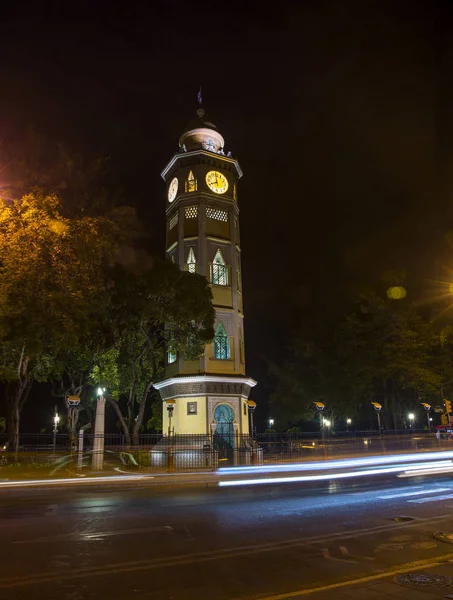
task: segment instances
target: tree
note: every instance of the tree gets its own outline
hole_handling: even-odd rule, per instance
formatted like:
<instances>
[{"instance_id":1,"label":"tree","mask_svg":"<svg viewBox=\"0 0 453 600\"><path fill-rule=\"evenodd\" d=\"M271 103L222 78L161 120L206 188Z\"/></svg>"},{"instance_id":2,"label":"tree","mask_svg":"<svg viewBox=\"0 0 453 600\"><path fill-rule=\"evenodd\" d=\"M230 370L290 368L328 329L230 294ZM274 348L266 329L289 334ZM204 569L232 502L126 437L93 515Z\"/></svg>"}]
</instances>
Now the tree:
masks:
<instances>
[{"instance_id":1,"label":"tree","mask_svg":"<svg viewBox=\"0 0 453 600\"><path fill-rule=\"evenodd\" d=\"M395 306L373 294L359 297L353 311L328 332L314 340L307 340L301 335L295 335L284 365L270 365L276 391L272 400L274 413L280 413L289 423L309 418L314 414L313 401L324 401L329 408L333 408L337 417L360 417L368 426L372 426L372 412L370 401L378 401L384 405L383 419L387 420L387 425L397 428L403 424L409 408L413 409L421 397L427 398L439 393L440 386L451 368L451 352L452 336L445 334L443 347L434 326L408 305Z\"/></svg>"},{"instance_id":2,"label":"tree","mask_svg":"<svg viewBox=\"0 0 453 600\"><path fill-rule=\"evenodd\" d=\"M384 405L383 418L391 417L391 425L396 429L405 423L405 415L409 407L418 401L419 397L433 394L440 383L441 379L438 369L432 360L432 348L436 338L435 332L431 324L427 322L413 308L404 306L397 310L387 302L374 295L359 298L355 311L345 319L339 328L337 342L345 366L353 376L353 381L360 382L364 389L363 401L377 400Z\"/></svg>"},{"instance_id":3,"label":"tree","mask_svg":"<svg viewBox=\"0 0 453 600\"><path fill-rule=\"evenodd\" d=\"M71 218L63 216L58 196L35 192L17 200L0 200L0 379L6 382L9 442L17 449L20 414L34 380L45 381L61 372L68 349L83 347L92 334L93 324L103 323L111 292L111 284L108 276L109 268L113 265L122 241L122 234L115 219L103 217L75 216Z\"/></svg>"},{"instance_id":4,"label":"tree","mask_svg":"<svg viewBox=\"0 0 453 600\"><path fill-rule=\"evenodd\" d=\"M115 339L113 347L100 358L91 375L92 384L106 387L108 400L115 410L124 432L127 444L138 444L138 434L143 422L148 399L153 383L163 376L167 349L173 352L183 351L188 360L198 357L203 353L205 345L213 338L214 311L212 305L212 294L206 279L201 276L183 271L168 261L155 261L153 265L145 265L137 270L126 269L118 266L116 270L111 323Z\"/></svg>"}]
</instances>

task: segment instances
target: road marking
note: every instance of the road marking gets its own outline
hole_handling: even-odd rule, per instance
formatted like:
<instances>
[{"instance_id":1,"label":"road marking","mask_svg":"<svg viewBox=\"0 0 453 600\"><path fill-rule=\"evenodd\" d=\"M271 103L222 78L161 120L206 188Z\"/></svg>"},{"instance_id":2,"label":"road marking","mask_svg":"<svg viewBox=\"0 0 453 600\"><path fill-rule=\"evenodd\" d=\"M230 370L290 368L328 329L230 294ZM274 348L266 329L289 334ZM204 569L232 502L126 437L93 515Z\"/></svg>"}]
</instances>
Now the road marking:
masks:
<instances>
[{"instance_id":1,"label":"road marking","mask_svg":"<svg viewBox=\"0 0 453 600\"><path fill-rule=\"evenodd\" d=\"M420 499L408 500L408 502L413 503L421 503L433 502L450 499L453 499L453 494L448 494L450 495L444 495L436 497L426 498Z\"/></svg>"},{"instance_id":2,"label":"road marking","mask_svg":"<svg viewBox=\"0 0 453 600\"><path fill-rule=\"evenodd\" d=\"M339 546L341 553L345 556L352 558L357 558L359 559L373 561L377 559L375 557L371 557L358 555L353 555L349 553L348 549L344 546Z\"/></svg>"},{"instance_id":3,"label":"road marking","mask_svg":"<svg viewBox=\"0 0 453 600\"><path fill-rule=\"evenodd\" d=\"M105 538L114 536L143 534L164 531L173 531L173 528L169 526L160 526L156 527L134 529L99 532L94 531L82 532L78 531L70 533L43 537L26 540L14 541L13 544L29 544L53 542L73 540L72 541L80 542L92 540L99 540Z\"/></svg>"},{"instance_id":4,"label":"road marking","mask_svg":"<svg viewBox=\"0 0 453 600\"><path fill-rule=\"evenodd\" d=\"M339 558L331 556L329 550L326 548L321 549L321 550L324 557L325 558L332 561L338 562L349 563L358 564L358 561L349 559Z\"/></svg>"},{"instance_id":5,"label":"road marking","mask_svg":"<svg viewBox=\"0 0 453 600\"><path fill-rule=\"evenodd\" d=\"M402 543L382 543L377 546L375 550L376 553L381 552L401 550L405 549L404 548L404 544Z\"/></svg>"},{"instance_id":6,"label":"road marking","mask_svg":"<svg viewBox=\"0 0 453 600\"><path fill-rule=\"evenodd\" d=\"M356 579L343 581L336 583L321 586L309 589L306 588L291 592L269 596L263 596L261 597L253 596L254 600L285 600L291 598L295 598L299 596L305 596L339 588L348 587L382 579L385 579L401 573L417 571L427 568L431 568L443 565L453 559L453 554L449 554L441 557L436 557L432 559L426 559L398 566L397 568L387 570L386 572L368 576L360 577ZM247 600L243 597L234 599L235 600Z\"/></svg>"},{"instance_id":7,"label":"road marking","mask_svg":"<svg viewBox=\"0 0 453 600\"><path fill-rule=\"evenodd\" d=\"M450 487L448 488L440 488L432 490L423 490L411 492L397 493L384 495L382 496L378 496L378 498L383 500L396 498L403 497L407 497L420 495L433 494L446 491L450 491L453 489Z\"/></svg>"},{"instance_id":8,"label":"road marking","mask_svg":"<svg viewBox=\"0 0 453 600\"><path fill-rule=\"evenodd\" d=\"M427 541L425 542L418 542L410 544L410 547L414 549L420 549L424 550L436 548L439 545L435 542L431 542Z\"/></svg>"}]
</instances>

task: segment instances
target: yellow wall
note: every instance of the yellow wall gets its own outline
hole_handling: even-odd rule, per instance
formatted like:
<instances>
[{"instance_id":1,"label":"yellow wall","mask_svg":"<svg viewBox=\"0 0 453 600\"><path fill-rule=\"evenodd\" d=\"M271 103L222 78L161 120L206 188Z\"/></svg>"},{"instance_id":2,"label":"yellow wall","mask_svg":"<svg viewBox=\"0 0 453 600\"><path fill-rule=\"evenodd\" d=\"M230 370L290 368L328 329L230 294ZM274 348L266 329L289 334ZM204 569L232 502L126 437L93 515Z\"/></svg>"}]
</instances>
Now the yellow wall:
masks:
<instances>
[{"instance_id":1,"label":"yellow wall","mask_svg":"<svg viewBox=\"0 0 453 600\"><path fill-rule=\"evenodd\" d=\"M203 434L207 433L206 422L206 396L199 397L177 398L174 409L172 419L171 426L177 434ZM168 434L168 412L164 401L163 412L163 433ZM197 402L197 415L187 415L187 404L190 402Z\"/></svg>"},{"instance_id":2,"label":"yellow wall","mask_svg":"<svg viewBox=\"0 0 453 600\"><path fill-rule=\"evenodd\" d=\"M249 432L249 424L248 407L247 402L246 400L242 398L241 401L241 408L240 406L241 414L242 434L246 436ZM244 405L245 407L245 415L244 412Z\"/></svg>"},{"instance_id":3,"label":"yellow wall","mask_svg":"<svg viewBox=\"0 0 453 600\"><path fill-rule=\"evenodd\" d=\"M184 361L184 365L183 369L179 372L183 373L187 373L190 374L199 373L202 371L201 366L200 360L189 361L185 360Z\"/></svg>"},{"instance_id":4,"label":"yellow wall","mask_svg":"<svg viewBox=\"0 0 453 600\"><path fill-rule=\"evenodd\" d=\"M211 285L211 289L213 294L213 306L225 306L232 307L232 287L223 286Z\"/></svg>"}]
</instances>

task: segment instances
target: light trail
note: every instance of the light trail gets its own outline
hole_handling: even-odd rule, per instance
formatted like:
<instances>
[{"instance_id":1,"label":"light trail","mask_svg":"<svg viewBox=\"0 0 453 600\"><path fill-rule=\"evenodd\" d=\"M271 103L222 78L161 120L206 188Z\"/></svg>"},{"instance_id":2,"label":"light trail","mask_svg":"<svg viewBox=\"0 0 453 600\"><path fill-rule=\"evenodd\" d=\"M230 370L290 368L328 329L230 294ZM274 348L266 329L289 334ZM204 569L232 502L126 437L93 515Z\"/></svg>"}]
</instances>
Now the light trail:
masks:
<instances>
[{"instance_id":1,"label":"light trail","mask_svg":"<svg viewBox=\"0 0 453 600\"><path fill-rule=\"evenodd\" d=\"M419 475L432 474L440 474L444 473L453 472L453 465L445 466L441 466L434 468L430 468L431 465L427 464L425 468L420 471L414 470L413 472L407 471L398 475L398 477L402 478L407 477L414 477Z\"/></svg>"},{"instance_id":2,"label":"light trail","mask_svg":"<svg viewBox=\"0 0 453 600\"><path fill-rule=\"evenodd\" d=\"M117 476L78 477L74 478L51 479L31 480L0 481L0 488L15 487L52 486L77 484L77 485L85 483L90 484L124 481L137 481L137 480L153 478L152 476L144 475L119 475Z\"/></svg>"},{"instance_id":3,"label":"light trail","mask_svg":"<svg viewBox=\"0 0 453 600\"><path fill-rule=\"evenodd\" d=\"M272 484L306 482L310 482L361 477L372 475L381 474L398 473L405 469L406 473L413 470L418 472L419 475L427 474L431 470L432 466L441 467L449 465L452 469L452 461L437 461L431 463L425 467L419 463L414 465L401 465L390 467L384 467L376 469L343 472L339 473L331 473L290 477L279 477L231 480L221 481L217 484L221 487L228 487L249 485Z\"/></svg>"},{"instance_id":4,"label":"light trail","mask_svg":"<svg viewBox=\"0 0 453 600\"><path fill-rule=\"evenodd\" d=\"M240 474L250 474L260 472L264 473L281 472L307 471L336 469L391 464L402 462L432 461L434 459L448 459L453 460L453 451L443 451L441 452L432 452L408 454L398 454L382 456L374 456L366 458L354 458L314 462L294 463L281 465L261 465L241 467L230 467L222 468L217 470L217 475Z\"/></svg>"}]
</instances>

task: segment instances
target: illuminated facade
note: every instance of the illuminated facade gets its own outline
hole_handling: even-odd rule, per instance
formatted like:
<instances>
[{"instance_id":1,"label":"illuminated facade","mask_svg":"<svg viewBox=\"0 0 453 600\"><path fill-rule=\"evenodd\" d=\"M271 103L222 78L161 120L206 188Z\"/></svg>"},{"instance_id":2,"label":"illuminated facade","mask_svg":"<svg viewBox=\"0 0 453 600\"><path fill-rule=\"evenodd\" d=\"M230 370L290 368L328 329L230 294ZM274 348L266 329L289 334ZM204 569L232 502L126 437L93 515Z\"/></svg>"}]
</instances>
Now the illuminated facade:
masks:
<instances>
[{"instance_id":1,"label":"illuminated facade","mask_svg":"<svg viewBox=\"0 0 453 600\"><path fill-rule=\"evenodd\" d=\"M216 316L214 326L215 338L198 361L186 361L183 353L167 354L166 379L156 384L163 401L163 431L178 434L249 434L248 398L250 390L257 383L245 375L243 308L241 277L241 256L237 188L242 172L238 162L231 155L224 152L224 139L214 124L205 120L204 110L199 108L196 119L189 124L179 141L179 151L170 161L163 171L162 176L167 186L166 223L166 257L185 270L205 276L211 285Z\"/></svg>"}]
</instances>

